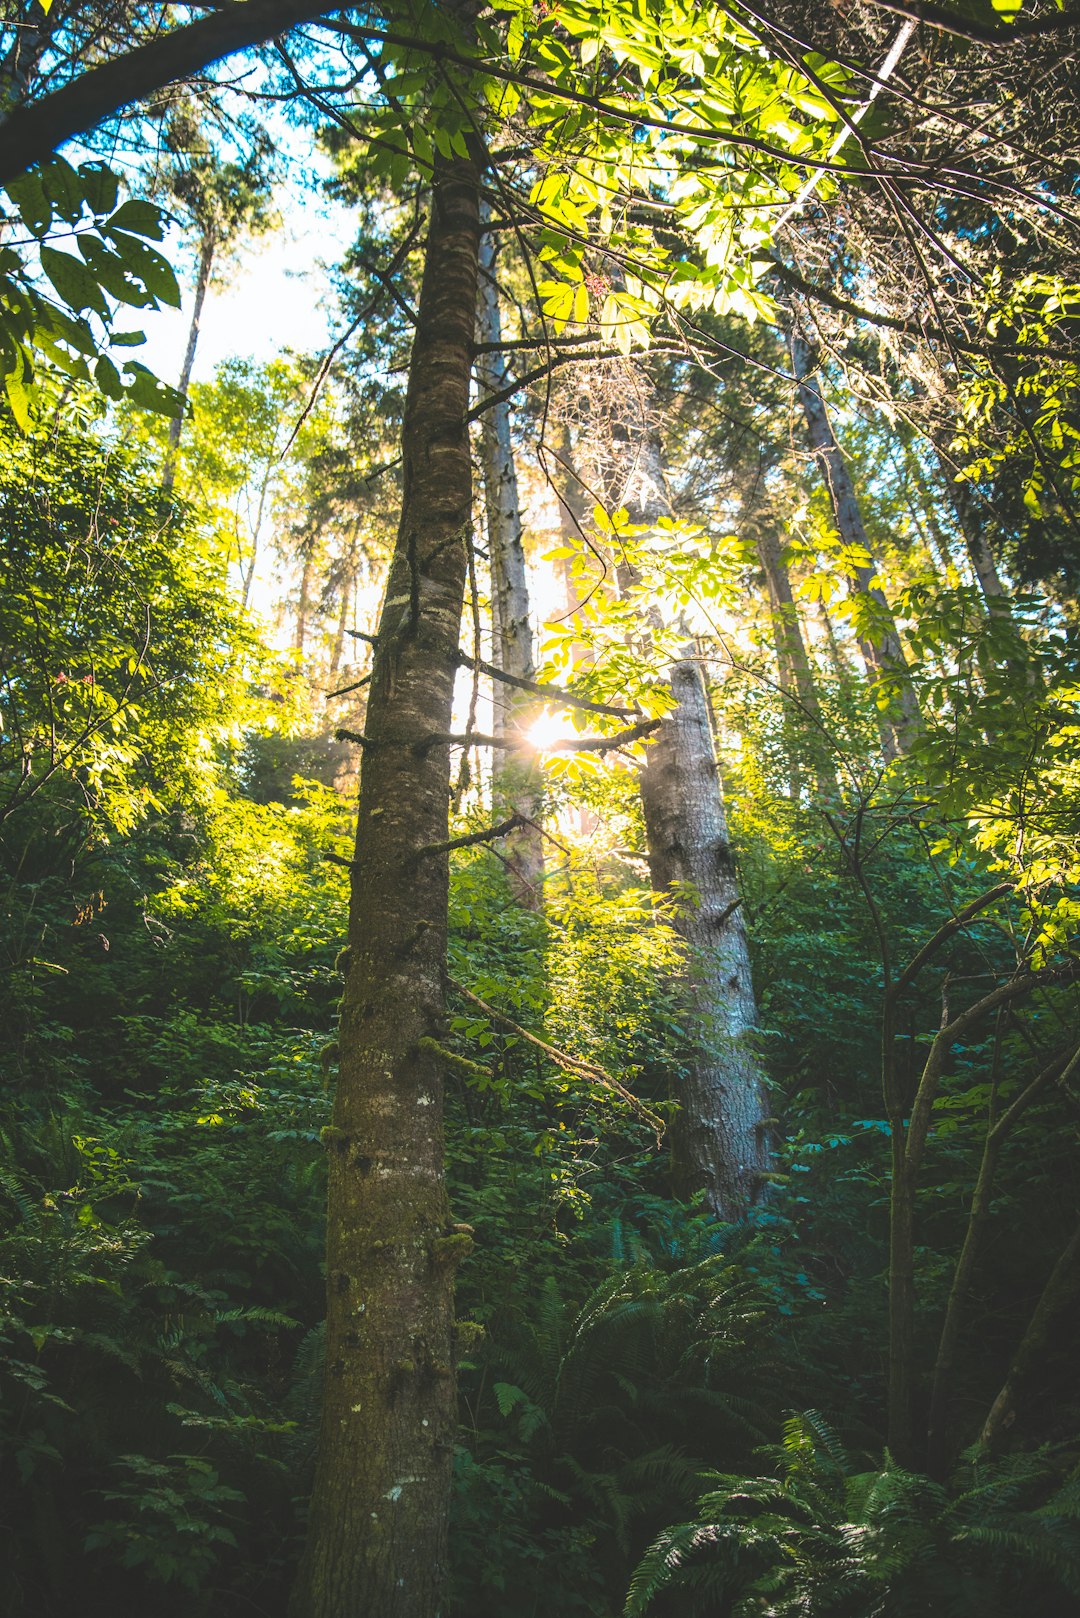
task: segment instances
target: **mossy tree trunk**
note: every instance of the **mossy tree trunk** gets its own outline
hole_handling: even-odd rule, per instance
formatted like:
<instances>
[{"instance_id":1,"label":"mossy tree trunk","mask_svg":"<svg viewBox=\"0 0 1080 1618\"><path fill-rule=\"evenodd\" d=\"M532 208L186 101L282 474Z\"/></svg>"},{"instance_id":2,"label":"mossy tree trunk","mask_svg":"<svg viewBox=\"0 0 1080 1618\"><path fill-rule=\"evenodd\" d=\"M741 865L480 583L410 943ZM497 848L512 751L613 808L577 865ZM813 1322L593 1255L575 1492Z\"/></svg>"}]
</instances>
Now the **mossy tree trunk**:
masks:
<instances>
[{"instance_id":1,"label":"mossy tree trunk","mask_svg":"<svg viewBox=\"0 0 1080 1618\"><path fill-rule=\"evenodd\" d=\"M295 1618L436 1618L444 1577L455 1406L452 1297L455 1265L468 1248L469 1235L451 1228L443 1158L443 1073L436 1045L444 1024L448 869L446 855L424 852L447 838L449 763L447 748L428 739L449 729L466 574L472 495L467 413L477 291L479 171L474 161L454 160L436 168L424 273L403 426L403 506L376 646L367 712L340 1038L340 1075L328 1147L327 1328L325 1394L307 1548L294 1599Z\"/></svg>"}]
</instances>

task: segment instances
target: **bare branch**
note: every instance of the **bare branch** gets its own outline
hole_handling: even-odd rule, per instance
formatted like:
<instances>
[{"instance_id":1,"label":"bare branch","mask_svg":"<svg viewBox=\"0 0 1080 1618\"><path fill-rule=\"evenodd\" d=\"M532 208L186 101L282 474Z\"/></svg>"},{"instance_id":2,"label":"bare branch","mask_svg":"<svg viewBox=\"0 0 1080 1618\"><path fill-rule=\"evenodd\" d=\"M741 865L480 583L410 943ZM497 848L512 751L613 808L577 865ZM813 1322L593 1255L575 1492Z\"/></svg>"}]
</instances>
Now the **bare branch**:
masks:
<instances>
[{"instance_id":1,"label":"bare branch","mask_svg":"<svg viewBox=\"0 0 1080 1618\"><path fill-rule=\"evenodd\" d=\"M630 744L657 730L662 722L658 719L650 719L623 730L610 737L600 736L556 739L539 746L530 743L524 738L500 738L483 734L431 733L416 745L423 750L438 745L463 746L484 746L511 751L532 750L540 752L583 752L603 754Z\"/></svg>"},{"instance_id":2,"label":"bare branch","mask_svg":"<svg viewBox=\"0 0 1080 1618\"><path fill-rule=\"evenodd\" d=\"M487 1016L544 1053L553 1063L564 1071L598 1085L619 1096L641 1121L645 1121L656 1134L658 1148L665 1130L664 1120L599 1065L577 1058L541 1039L492 1006L450 976L447 981L453 989Z\"/></svg>"},{"instance_id":3,"label":"bare branch","mask_svg":"<svg viewBox=\"0 0 1080 1618\"><path fill-rule=\"evenodd\" d=\"M417 857L446 853L460 849L494 841L503 838L519 827L530 824L522 814L514 813L505 821L486 829L438 843L426 845L415 852Z\"/></svg>"},{"instance_id":4,"label":"bare branch","mask_svg":"<svg viewBox=\"0 0 1080 1618\"><path fill-rule=\"evenodd\" d=\"M933 955L974 917L991 904L1015 888L1015 881L1006 880L968 903L953 917L949 919L917 953L895 981L892 992L897 995L912 982Z\"/></svg>"}]
</instances>

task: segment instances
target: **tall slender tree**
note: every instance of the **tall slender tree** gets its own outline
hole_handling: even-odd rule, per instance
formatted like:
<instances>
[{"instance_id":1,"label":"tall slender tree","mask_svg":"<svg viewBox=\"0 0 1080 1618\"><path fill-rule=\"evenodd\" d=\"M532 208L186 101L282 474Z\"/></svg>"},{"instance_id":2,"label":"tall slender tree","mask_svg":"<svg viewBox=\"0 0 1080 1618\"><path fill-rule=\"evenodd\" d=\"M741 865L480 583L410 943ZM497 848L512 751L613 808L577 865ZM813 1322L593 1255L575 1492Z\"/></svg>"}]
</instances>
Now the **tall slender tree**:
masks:
<instances>
[{"instance_id":1,"label":"tall slender tree","mask_svg":"<svg viewBox=\"0 0 1080 1618\"><path fill-rule=\"evenodd\" d=\"M742 1216L760 1194L768 1160L764 1079L752 1041L757 1018L745 922L714 742L708 691L698 650L690 636L668 674L675 703L660 725L640 771L641 799L652 888L672 904L672 923L685 948L685 975L681 983L686 1035L671 1074L670 1089L679 1106L671 1132L672 1184L681 1198L703 1193L707 1205L723 1219ZM657 423L655 393L644 371L627 363L599 373L590 400L591 427L581 446L590 461L587 482L603 492L610 508L624 508L631 525L650 529L672 513ZM638 592L642 578L626 551L616 557L616 578L621 593ZM646 644L661 627L657 610L644 608L640 631Z\"/></svg>"},{"instance_id":2,"label":"tall slender tree","mask_svg":"<svg viewBox=\"0 0 1080 1618\"><path fill-rule=\"evenodd\" d=\"M481 417L481 443L492 602L494 662L509 677L531 682L535 674L529 593L518 482L513 452L510 403L507 397L508 374L503 354L497 254L488 209L484 207L478 316L478 378L490 402ZM504 851L511 887L520 902L533 910L542 905L543 843L539 820L542 811L543 781L535 751L508 748L503 762L496 758L493 770L495 804L522 817L523 822L505 840ZM517 685L496 683L493 693L494 711L493 732L501 740L521 738L539 709L536 697Z\"/></svg>"},{"instance_id":3,"label":"tall slender tree","mask_svg":"<svg viewBox=\"0 0 1080 1618\"><path fill-rule=\"evenodd\" d=\"M836 774L831 761L819 696L798 606L792 588L790 574L778 533L775 513L768 508L750 523L756 551L765 576L780 685L785 701L785 721L792 772L793 795L798 795L802 777L801 761L804 754L810 755L818 795L824 799L835 797L837 790Z\"/></svg>"},{"instance_id":4,"label":"tall slender tree","mask_svg":"<svg viewBox=\"0 0 1080 1618\"><path fill-rule=\"evenodd\" d=\"M810 345L796 323L790 332L790 353L799 396L804 412L809 446L828 493L838 534L852 559L849 563L851 584L860 594L857 623L859 644L868 675L877 692L881 706L881 735L886 758L895 758L908 751L920 727L919 709L902 644L872 556L862 514L847 462L837 440L816 373L817 363Z\"/></svg>"},{"instance_id":5,"label":"tall slender tree","mask_svg":"<svg viewBox=\"0 0 1080 1618\"><path fill-rule=\"evenodd\" d=\"M257 139L252 154L245 163L221 162L203 133L196 113L187 98L181 98L167 121L166 140L176 155L165 176L165 191L183 206L197 232L197 270L187 340L177 389L182 409L170 420L164 486L171 490L176 477L176 457L181 438L206 299L217 263L235 249L242 237L267 230L275 219L270 204L269 148L265 134Z\"/></svg>"},{"instance_id":6,"label":"tall slender tree","mask_svg":"<svg viewBox=\"0 0 1080 1618\"><path fill-rule=\"evenodd\" d=\"M448 1493L456 1417L453 1333L453 1273L470 1246L469 1232L452 1228L443 1161L443 1071L437 1046L444 1022L447 907L448 742L472 516L472 481L468 412L478 285L479 164L471 157L437 161L403 429L403 503L377 639L366 715L345 986L342 1000L339 1080L327 1143L329 1160L325 1392L308 1541L292 1607L298 1618L336 1618L356 1612L387 1618L435 1618L445 1573Z\"/></svg>"}]
</instances>

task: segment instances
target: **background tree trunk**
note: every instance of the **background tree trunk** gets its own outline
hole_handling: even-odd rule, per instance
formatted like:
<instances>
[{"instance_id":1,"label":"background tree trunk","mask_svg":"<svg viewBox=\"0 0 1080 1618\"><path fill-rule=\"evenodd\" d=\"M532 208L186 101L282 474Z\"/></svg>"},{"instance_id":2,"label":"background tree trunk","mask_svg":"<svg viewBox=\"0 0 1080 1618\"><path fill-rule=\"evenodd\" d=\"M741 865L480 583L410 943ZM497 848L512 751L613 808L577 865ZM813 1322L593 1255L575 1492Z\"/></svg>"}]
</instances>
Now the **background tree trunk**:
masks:
<instances>
[{"instance_id":1,"label":"background tree trunk","mask_svg":"<svg viewBox=\"0 0 1080 1618\"><path fill-rule=\"evenodd\" d=\"M294 639L294 649L302 658L306 648L308 616L310 611L312 585L315 572L313 545L305 549L299 589Z\"/></svg>"},{"instance_id":2,"label":"background tree trunk","mask_svg":"<svg viewBox=\"0 0 1080 1618\"><path fill-rule=\"evenodd\" d=\"M479 172L473 161L455 160L436 167L426 258L403 427L403 507L379 630L367 711L340 1044L340 1075L328 1145L327 1328L325 1393L308 1542L292 1610L302 1618L436 1618L443 1586L455 1411L452 1291L455 1265L470 1245L468 1233L451 1229L443 1160L443 1072L435 1042L444 1027L448 857L423 851L448 836L448 748L427 741L450 726L472 511L471 461L467 416L477 288Z\"/></svg>"},{"instance_id":3,"label":"background tree trunk","mask_svg":"<svg viewBox=\"0 0 1080 1618\"><path fill-rule=\"evenodd\" d=\"M890 703L881 716L882 741L886 757L891 759L906 753L920 728L920 716L901 642L872 561L851 568L851 584L872 602L877 622L873 631L859 632L859 644L871 683L884 686L890 693ZM857 547L870 556L868 538L847 464L837 442L820 389L814 377L815 361L806 339L793 326L790 339L792 364L805 416L810 447L828 490L838 533L844 546Z\"/></svg>"},{"instance_id":4,"label":"background tree trunk","mask_svg":"<svg viewBox=\"0 0 1080 1618\"><path fill-rule=\"evenodd\" d=\"M942 460L941 469L946 489L974 572L989 611L1008 612L1007 594L986 536L979 498L969 482L955 480L949 467Z\"/></svg>"},{"instance_id":5,"label":"background tree trunk","mask_svg":"<svg viewBox=\"0 0 1080 1618\"><path fill-rule=\"evenodd\" d=\"M808 654L798 607L792 592L789 573L775 529L768 520L757 527L755 543L767 583L777 656L781 688L785 696L785 728L788 733L797 791L799 752L808 750L811 754L818 793L827 799L837 795L836 775L825 756L827 744L815 679ZM800 749L799 741L809 741L809 748Z\"/></svg>"},{"instance_id":6,"label":"background tree trunk","mask_svg":"<svg viewBox=\"0 0 1080 1618\"><path fill-rule=\"evenodd\" d=\"M1052 1327L1057 1317L1072 1301L1080 1290L1080 1225L1078 1225L1055 1265L1039 1299L1004 1383L988 1415L979 1439L979 1450L985 1454L992 1452L1015 1417L1016 1402L1048 1344Z\"/></svg>"},{"instance_id":7,"label":"background tree trunk","mask_svg":"<svg viewBox=\"0 0 1080 1618\"><path fill-rule=\"evenodd\" d=\"M216 232L208 227L203 234L198 274L184 360L178 386L178 392L181 403L181 413L169 421L168 448L163 478L163 489L170 492L175 482L177 453L181 437L200 331L203 308L211 277L217 242Z\"/></svg>"},{"instance_id":8,"label":"background tree trunk","mask_svg":"<svg viewBox=\"0 0 1080 1618\"><path fill-rule=\"evenodd\" d=\"M483 412L481 440L492 593L493 663L508 674L531 680L535 672L526 563L523 543L519 492L513 453L509 402L504 400ZM496 809L517 812L531 822L516 829L502 844L512 891L519 902L532 910L542 908L543 842L539 825L543 796L543 776L534 754L519 752L494 761L493 796ZM478 332L481 343L501 345L502 336L495 247L490 232L485 232L481 245ZM523 733L541 706L535 697L496 682L493 697L493 727L496 737ZM481 355L477 369L482 388L493 395L506 387L509 378L498 346Z\"/></svg>"},{"instance_id":9,"label":"background tree trunk","mask_svg":"<svg viewBox=\"0 0 1080 1618\"><path fill-rule=\"evenodd\" d=\"M673 925L687 950L687 1042L671 1087L680 1107L671 1131L673 1190L684 1199L703 1191L710 1210L728 1220L744 1214L760 1193L767 1162L763 1076L748 1039L757 1019L745 925L713 740L707 688L692 648L670 671L676 708L665 718L647 752L639 779L653 892L675 899ZM653 524L671 512L658 438L647 425L620 499L633 524ZM622 586L634 582L625 566L619 571Z\"/></svg>"}]
</instances>

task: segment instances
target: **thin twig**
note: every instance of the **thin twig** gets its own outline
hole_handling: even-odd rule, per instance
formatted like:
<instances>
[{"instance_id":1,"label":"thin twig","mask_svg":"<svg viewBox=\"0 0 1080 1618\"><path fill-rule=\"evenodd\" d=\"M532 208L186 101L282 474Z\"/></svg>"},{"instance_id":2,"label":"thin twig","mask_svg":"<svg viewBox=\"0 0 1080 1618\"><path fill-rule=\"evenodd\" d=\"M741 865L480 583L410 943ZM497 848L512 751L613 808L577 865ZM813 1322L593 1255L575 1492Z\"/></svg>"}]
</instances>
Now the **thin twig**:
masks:
<instances>
[{"instance_id":1,"label":"thin twig","mask_svg":"<svg viewBox=\"0 0 1080 1618\"><path fill-rule=\"evenodd\" d=\"M599 1085L617 1095L625 1102L639 1119L648 1123L654 1132L659 1147L666 1127L664 1121L629 1090L599 1065L574 1057L534 1035L505 1014L497 1010L452 977L448 977L448 983L453 989L487 1016L543 1052L553 1063L564 1071Z\"/></svg>"}]
</instances>

